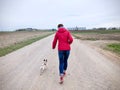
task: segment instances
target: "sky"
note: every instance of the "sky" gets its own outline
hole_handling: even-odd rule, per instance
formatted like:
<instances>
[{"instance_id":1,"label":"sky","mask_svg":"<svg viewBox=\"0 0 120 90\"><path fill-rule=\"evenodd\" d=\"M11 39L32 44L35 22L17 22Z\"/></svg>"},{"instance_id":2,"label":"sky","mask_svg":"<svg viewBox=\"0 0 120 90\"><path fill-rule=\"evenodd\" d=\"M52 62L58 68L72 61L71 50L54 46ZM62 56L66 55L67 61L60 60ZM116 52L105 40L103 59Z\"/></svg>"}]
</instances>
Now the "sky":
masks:
<instances>
[{"instance_id":1,"label":"sky","mask_svg":"<svg viewBox=\"0 0 120 90\"><path fill-rule=\"evenodd\" d=\"M9 31L18 29L23 28L31 28L44 29L48 29L57 28L57 25L60 23L64 24L64 26L68 28L71 27L85 27L89 29L89 28L106 27L120 27L120 0L0 0L0 31Z\"/></svg>"}]
</instances>

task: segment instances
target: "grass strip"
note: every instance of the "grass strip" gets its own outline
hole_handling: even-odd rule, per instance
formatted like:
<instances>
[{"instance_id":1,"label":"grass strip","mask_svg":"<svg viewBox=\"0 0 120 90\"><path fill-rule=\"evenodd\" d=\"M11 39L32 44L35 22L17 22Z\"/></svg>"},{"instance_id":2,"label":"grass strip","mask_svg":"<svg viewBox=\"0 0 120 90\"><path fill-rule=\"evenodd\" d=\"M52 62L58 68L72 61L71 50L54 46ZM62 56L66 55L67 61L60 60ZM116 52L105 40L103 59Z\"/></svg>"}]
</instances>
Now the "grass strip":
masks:
<instances>
[{"instance_id":1,"label":"grass strip","mask_svg":"<svg viewBox=\"0 0 120 90\"><path fill-rule=\"evenodd\" d=\"M119 56L120 54L120 43L111 43L113 44L108 44L106 49L110 50L118 54Z\"/></svg>"},{"instance_id":2,"label":"grass strip","mask_svg":"<svg viewBox=\"0 0 120 90\"><path fill-rule=\"evenodd\" d=\"M50 35L53 33L49 33L51 34L47 34L43 36L35 37L31 39L30 39L20 42L17 43L3 48L0 48L0 57L12 52L23 47L33 43L34 42L35 42Z\"/></svg>"}]
</instances>

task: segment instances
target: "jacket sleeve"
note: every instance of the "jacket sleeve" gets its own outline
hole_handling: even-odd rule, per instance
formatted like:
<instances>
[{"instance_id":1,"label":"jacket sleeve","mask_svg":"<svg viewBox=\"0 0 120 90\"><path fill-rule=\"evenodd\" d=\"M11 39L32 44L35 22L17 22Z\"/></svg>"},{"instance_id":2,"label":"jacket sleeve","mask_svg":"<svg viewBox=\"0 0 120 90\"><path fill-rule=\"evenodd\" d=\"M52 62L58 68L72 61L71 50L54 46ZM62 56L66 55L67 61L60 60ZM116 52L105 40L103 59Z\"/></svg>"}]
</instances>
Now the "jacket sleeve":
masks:
<instances>
[{"instance_id":1,"label":"jacket sleeve","mask_svg":"<svg viewBox=\"0 0 120 90\"><path fill-rule=\"evenodd\" d=\"M72 36L69 31L68 36L68 43L71 44L72 44L73 40Z\"/></svg>"},{"instance_id":2,"label":"jacket sleeve","mask_svg":"<svg viewBox=\"0 0 120 90\"><path fill-rule=\"evenodd\" d=\"M57 39L57 32L54 37L54 39L52 43L52 49L55 49L57 42L58 37Z\"/></svg>"}]
</instances>

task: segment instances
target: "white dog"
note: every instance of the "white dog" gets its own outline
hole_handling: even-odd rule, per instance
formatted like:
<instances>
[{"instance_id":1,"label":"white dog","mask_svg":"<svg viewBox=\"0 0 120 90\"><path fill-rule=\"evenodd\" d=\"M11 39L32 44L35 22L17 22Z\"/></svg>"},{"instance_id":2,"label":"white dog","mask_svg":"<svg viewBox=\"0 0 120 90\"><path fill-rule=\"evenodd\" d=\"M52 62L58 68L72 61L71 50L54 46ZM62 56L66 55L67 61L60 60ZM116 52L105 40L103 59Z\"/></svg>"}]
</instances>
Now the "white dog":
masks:
<instances>
[{"instance_id":1,"label":"white dog","mask_svg":"<svg viewBox=\"0 0 120 90\"><path fill-rule=\"evenodd\" d=\"M42 74L47 68L47 59L44 59L42 65L40 67L40 75L42 75Z\"/></svg>"}]
</instances>

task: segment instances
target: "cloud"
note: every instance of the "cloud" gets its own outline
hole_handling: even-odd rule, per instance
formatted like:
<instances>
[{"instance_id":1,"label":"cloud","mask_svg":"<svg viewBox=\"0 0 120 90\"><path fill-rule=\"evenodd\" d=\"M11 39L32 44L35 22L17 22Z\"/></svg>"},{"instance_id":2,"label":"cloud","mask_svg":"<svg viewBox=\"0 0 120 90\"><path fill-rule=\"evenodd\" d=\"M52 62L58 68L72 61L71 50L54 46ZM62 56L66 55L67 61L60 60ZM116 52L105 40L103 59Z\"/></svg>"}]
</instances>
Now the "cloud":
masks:
<instances>
[{"instance_id":1,"label":"cloud","mask_svg":"<svg viewBox=\"0 0 120 90\"><path fill-rule=\"evenodd\" d=\"M7 30L11 28L13 29L20 28L28 27L45 28L56 28L56 26L58 23L62 23L66 25L67 27L82 26L89 27L87 28L98 26L100 25L107 26L109 25L106 23L112 23L116 25L118 23L119 26L119 22L117 22L116 21L120 21L120 11L119 6L120 0L14 0L8 1L10 0L1 0L0 3L0 30Z\"/></svg>"},{"instance_id":2,"label":"cloud","mask_svg":"<svg viewBox=\"0 0 120 90\"><path fill-rule=\"evenodd\" d=\"M108 22L97 25L94 27L107 27L105 28L114 27L120 27L120 21L110 21L112 22Z\"/></svg>"}]
</instances>

